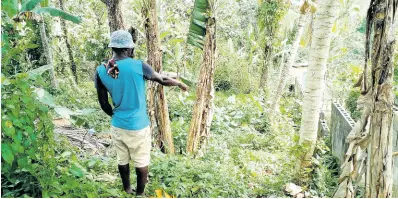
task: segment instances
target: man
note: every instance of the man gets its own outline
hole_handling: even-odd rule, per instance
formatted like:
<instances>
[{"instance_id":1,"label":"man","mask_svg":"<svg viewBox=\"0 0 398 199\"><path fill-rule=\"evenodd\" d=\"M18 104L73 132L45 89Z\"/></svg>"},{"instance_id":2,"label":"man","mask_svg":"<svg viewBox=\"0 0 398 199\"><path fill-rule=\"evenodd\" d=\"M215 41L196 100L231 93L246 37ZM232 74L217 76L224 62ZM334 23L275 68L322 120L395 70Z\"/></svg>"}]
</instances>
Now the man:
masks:
<instances>
[{"instance_id":1,"label":"man","mask_svg":"<svg viewBox=\"0 0 398 199\"><path fill-rule=\"evenodd\" d=\"M137 184L136 195L143 196L148 177L148 167L150 160L151 140L150 123L146 107L145 80L155 81L164 86L177 86L185 92L188 88L185 84L169 77L156 72L147 64L141 61L130 58L133 49L135 45L129 32L123 30L119 30L111 33L111 40L109 46L113 51L113 58L105 65L98 66L96 70L95 81L99 102L103 111L107 114L112 117L111 124L111 131L112 141L116 149L118 160L118 166L124 189L128 193L134 193L130 185L130 174L129 163L131 158L134 162L137 178ZM114 107L113 110L108 101L108 92L110 93Z\"/></svg>"}]
</instances>

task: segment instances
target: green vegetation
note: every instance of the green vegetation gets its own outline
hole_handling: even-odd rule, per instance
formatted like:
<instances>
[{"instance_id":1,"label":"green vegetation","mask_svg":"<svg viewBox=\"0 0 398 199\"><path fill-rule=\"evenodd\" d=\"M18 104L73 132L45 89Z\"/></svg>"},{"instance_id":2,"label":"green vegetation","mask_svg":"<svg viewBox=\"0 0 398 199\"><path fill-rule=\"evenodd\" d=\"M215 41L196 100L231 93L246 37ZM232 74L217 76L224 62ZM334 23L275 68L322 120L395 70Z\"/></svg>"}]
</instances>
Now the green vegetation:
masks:
<instances>
[{"instance_id":1,"label":"green vegetation","mask_svg":"<svg viewBox=\"0 0 398 199\"><path fill-rule=\"evenodd\" d=\"M299 1L286 2L281 0L260 1L238 0L218 0L214 15L216 22L216 45L214 81L214 113L206 145L196 154L186 154L187 139L196 98L197 81L201 67L202 51L209 11L207 0L185 1L158 1L158 15L161 47L163 55L163 71L178 73L191 88L189 92L183 93L174 88L165 88L171 127L176 154L164 154L155 146L152 151L149 178L146 194L151 197L160 189L175 197L298 197L288 193L285 187L289 182L300 186L304 197L332 197L339 183L340 165L331 152L331 140L330 136L318 138L311 164L303 173L297 172L297 162L303 149L299 142L299 130L302 119L303 94L289 89L303 87L306 67L295 67L292 74L280 74L293 40ZM58 9L58 1L37 0L23 1L3 0L2 4L1 115L1 196L6 198L17 197L64 197L73 198L88 197L132 197L123 191L118 172L116 153L112 144L94 153L72 142L70 138L57 132L67 128L85 131L96 130L92 138L99 142L104 137L109 137L110 119L100 108L93 80L95 68L104 60L112 57L108 47L109 33L107 7L101 1L95 0L65 2L65 11ZM358 108L359 88L351 88L357 81L363 70L365 19L366 10L354 7L360 2L344 1L334 25L324 95L331 98L325 104L335 101L343 102L354 120L359 119L362 112ZM138 37L135 58L146 60L147 48L144 23L146 18L141 15L142 0L129 0L123 3L122 11L126 27L131 25L138 29ZM294 65L307 65L312 35L311 21L308 16ZM289 75L288 82L280 101L278 111L271 115L270 101L273 97L281 75ZM77 67L78 83L73 79L71 63L64 37L68 37ZM52 64L49 64L39 26L43 22L52 54ZM259 87L264 67L268 70L267 85ZM70 126L54 125L54 119L63 119L70 122ZM67 34L61 32L61 19L66 20ZM394 78L398 77L398 56L396 52ZM56 88L51 83L51 69L55 72ZM357 196L365 196L363 188L360 184ZM398 96L398 83L394 81L395 96ZM132 185L136 182L132 171Z\"/></svg>"}]
</instances>

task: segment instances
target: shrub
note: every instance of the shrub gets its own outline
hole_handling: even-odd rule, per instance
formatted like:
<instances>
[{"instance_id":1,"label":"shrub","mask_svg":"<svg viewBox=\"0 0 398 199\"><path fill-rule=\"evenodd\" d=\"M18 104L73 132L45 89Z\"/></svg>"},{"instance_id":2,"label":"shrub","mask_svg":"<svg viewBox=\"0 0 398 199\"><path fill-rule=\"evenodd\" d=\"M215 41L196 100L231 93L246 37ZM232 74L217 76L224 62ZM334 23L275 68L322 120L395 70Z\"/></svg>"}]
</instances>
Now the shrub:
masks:
<instances>
[{"instance_id":1,"label":"shrub","mask_svg":"<svg viewBox=\"0 0 398 199\"><path fill-rule=\"evenodd\" d=\"M63 143L62 145L55 141L52 122L48 107L38 102L36 94L27 74L18 74L14 79L6 79L2 77L2 130L1 157L2 197L112 197L116 197L120 195L115 190L90 180L86 176L86 168L82 166L82 162L78 160L76 154L72 151L67 151L68 144Z\"/></svg>"},{"instance_id":2,"label":"shrub","mask_svg":"<svg viewBox=\"0 0 398 199\"><path fill-rule=\"evenodd\" d=\"M355 89L351 90L349 94L347 100L346 98L345 105L346 107L350 113L351 117L355 120L358 120L361 116L362 113L361 112L357 107L357 102L360 95L360 91L358 90L353 90Z\"/></svg>"}]
</instances>

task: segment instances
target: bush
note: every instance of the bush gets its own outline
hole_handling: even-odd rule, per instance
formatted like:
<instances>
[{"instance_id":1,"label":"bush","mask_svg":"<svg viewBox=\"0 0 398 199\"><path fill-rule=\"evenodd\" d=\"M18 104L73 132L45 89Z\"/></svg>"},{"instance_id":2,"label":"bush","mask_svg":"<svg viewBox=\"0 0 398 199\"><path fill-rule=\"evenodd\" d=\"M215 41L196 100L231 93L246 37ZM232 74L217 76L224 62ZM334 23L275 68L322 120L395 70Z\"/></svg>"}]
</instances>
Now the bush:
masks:
<instances>
[{"instance_id":1,"label":"bush","mask_svg":"<svg viewBox=\"0 0 398 199\"><path fill-rule=\"evenodd\" d=\"M345 105L349 112L353 120L357 120L361 117L362 113L357 107L357 102L360 95L360 91L358 90L351 90L348 96L348 97L345 102Z\"/></svg>"},{"instance_id":2,"label":"bush","mask_svg":"<svg viewBox=\"0 0 398 199\"><path fill-rule=\"evenodd\" d=\"M226 43L220 42L221 47L218 47L220 55L216 61L216 68L214 76L214 86L216 91L226 91L231 92L235 94L239 94L241 93L245 94L250 93L257 90L259 76L253 69L250 62L248 61L249 59L240 53L235 51L226 45Z\"/></svg>"},{"instance_id":3,"label":"bush","mask_svg":"<svg viewBox=\"0 0 398 199\"><path fill-rule=\"evenodd\" d=\"M52 119L48 107L38 102L32 83L27 74L19 74L13 79L2 79L2 130L1 157L2 197L117 197L121 195L114 190L101 184L95 182L88 179L86 169L78 159L74 151L67 151L69 144L62 142L56 142L54 138Z\"/></svg>"}]
</instances>

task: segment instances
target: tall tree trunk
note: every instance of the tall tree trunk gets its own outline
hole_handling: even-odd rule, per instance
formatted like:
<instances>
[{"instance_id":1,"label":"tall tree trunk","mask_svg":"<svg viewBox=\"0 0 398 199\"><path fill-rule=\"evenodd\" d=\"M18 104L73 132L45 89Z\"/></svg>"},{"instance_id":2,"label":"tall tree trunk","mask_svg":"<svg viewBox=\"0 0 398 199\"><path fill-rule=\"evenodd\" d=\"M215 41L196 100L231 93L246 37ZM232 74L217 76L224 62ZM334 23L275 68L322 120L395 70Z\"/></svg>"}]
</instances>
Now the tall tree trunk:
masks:
<instances>
[{"instance_id":1,"label":"tall tree trunk","mask_svg":"<svg viewBox=\"0 0 398 199\"><path fill-rule=\"evenodd\" d=\"M151 123L151 127L155 135L157 135L157 143L163 152L168 153L174 153L175 151L173 141L173 137L171 132L168 109L166 98L163 86L153 82L149 82L147 94L148 104L148 110ZM156 10L156 0L150 0L144 6L142 11L144 16L146 17L145 26L147 40L148 58L148 63L153 67L155 71L160 73L162 69L162 52L160 48L160 42L158 26L158 22Z\"/></svg>"},{"instance_id":2,"label":"tall tree trunk","mask_svg":"<svg viewBox=\"0 0 398 199\"><path fill-rule=\"evenodd\" d=\"M394 69L393 62L393 55L395 41L393 27L393 13L397 8L398 2L393 0L372 0L368 13L367 23L368 27L373 27L373 42L371 56L371 61L372 65L371 70L371 91L374 102L374 108L371 113L370 128L370 157L368 165L371 171L369 177L369 189L365 197L374 198L381 198L392 197L392 143L392 120L393 112L392 108L394 99L392 90ZM370 41L371 30L367 30L368 41Z\"/></svg>"},{"instance_id":3,"label":"tall tree trunk","mask_svg":"<svg viewBox=\"0 0 398 199\"><path fill-rule=\"evenodd\" d=\"M348 136L346 142L350 143L346 153L345 162L342 166L343 171L339 180L339 186L333 197L355 197L355 191L353 183L358 181L362 174L366 171L365 190L365 197L382 198L392 197L392 177L393 173L392 168L392 114L393 98L392 88L394 68L393 63L393 55L395 43L393 21L394 21L393 10L397 10L398 6L397 2L392 0L382 0L378 1L372 0L368 11L365 50L366 48L365 63L361 88L363 96L358 99L358 106L365 108L360 119ZM371 37L373 31L371 58L371 74L368 75L367 66L368 62ZM370 80L366 79L370 76Z\"/></svg>"},{"instance_id":4,"label":"tall tree trunk","mask_svg":"<svg viewBox=\"0 0 398 199\"><path fill-rule=\"evenodd\" d=\"M78 78L77 73L76 64L74 60L73 54L70 43L69 42L68 37L67 33L68 34L66 27L65 20L61 19L61 28L63 32L68 54L70 63L71 65L71 69L73 76L74 74L75 82L78 83ZM59 5L60 9L64 11L64 9L63 0L59 0Z\"/></svg>"},{"instance_id":5,"label":"tall tree trunk","mask_svg":"<svg viewBox=\"0 0 398 199\"><path fill-rule=\"evenodd\" d=\"M110 31L110 33L114 32L114 31L122 29L124 30L125 29L122 16L121 8L121 4L122 0L100 0L107 6L108 14L108 20Z\"/></svg>"},{"instance_id":6,"label":"tall tree trunk","mask_svg":"<svg viewBox=\"0 0 398 199\"><path fill-rule=\"evenodd\" d=\"M269 69L272 63L272 60L270 60L272 51L272 42L268 41L265 47L263 52L264 54L264 59L263 64L261 77L260 82L260 88L264 88L267 84L268 79Z\"/></svg>"},{"instance_id":7,"label":"tall tree trunk","mask_svg":"<svg viewBox=\"0 0 398 199\"><path fill-rule=\"evenodd\" d=\"M204 49L201 67L197 85L196 96L196 102L194 106L190 127L187 144L187 153L196 153L201 147L205 146L207 139L210 135L210 128L213 117L214 106L213 102L214 96L214 90L213 81L214 77L215 65L216 35L216 22L215 18L211 17L207 20L206 28L206 32Z\"/></svg>"},{"instance_id":8,"label":"tall tree trunk","mask_svg":"<svg viewBox=\"0 0 398 199\"><path fill-rule=\"evenodd\" d=\"M319 10L316 15L313 37L310 51L309 64L305 85L306 85L303 102L303 109L300 132L300 143L303 148L302 158L300 161L300 169L310 165L312 156L314 151L317 138L317 132L319 116L322 101L321 99L323 91L327 60L329 53L332 29L337 8L338 1L334 0L324 0L319 2Z\"/></svg>"},{"instance_id":9,"label":"tall tree trunk","mask_svg":"<svg viewBox=\"0 0 398 199\"><path fill-rule=\"evenodd\" d=\"M304 29L304 20L305 14L300 14L300 16L298 20L297 21L297 28L292 45L292 46L290 50L290 54L287 59L287 62L285 62L284 66L281 73L280 79L275 96L272 103L271 102L271 107L273 112L276 111L279 103L279 101L283 93L283 89L285 88L287 80L289 76L289 73L290 69L294 63L297 53L300 41L300 39Z\"/></svg>"},{"instance_id":10,"label":"tall tree trunk","mask_svg":"<svg viewBox=\"0 0 398 199\"><path fill-rule=\"evenodd\" d=\"M44 51L44 56L45 54L47 64L50 65L51 65L50 74L50 78L51 84L53 88L57 88L58 87L55 74L54 66L52 62L52 52L50 47L49 46L48 38L47 37L45 27L44 17L39 17L41 18L39 22L39 27L41 39Z\"/></svg>"}]
</instances>

